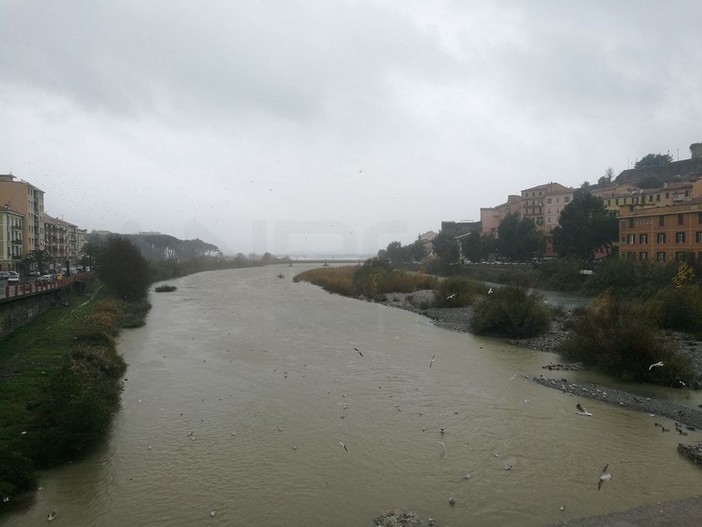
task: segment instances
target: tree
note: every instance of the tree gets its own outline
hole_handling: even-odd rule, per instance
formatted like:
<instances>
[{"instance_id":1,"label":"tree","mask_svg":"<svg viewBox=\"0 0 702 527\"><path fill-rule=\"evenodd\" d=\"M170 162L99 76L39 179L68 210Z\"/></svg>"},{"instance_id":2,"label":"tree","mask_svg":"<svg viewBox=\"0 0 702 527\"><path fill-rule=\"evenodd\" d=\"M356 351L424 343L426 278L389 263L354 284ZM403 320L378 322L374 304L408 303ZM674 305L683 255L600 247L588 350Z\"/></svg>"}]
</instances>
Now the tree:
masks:
<instances>
[{"instance_id":1,"label":"tree","mask_svg":"<svg viewBox=\"0 0 702 527\"><path fill-rule=\"evenodd\" d=\"M399 266L407 260L406 256L406 252L399 241L392 241L387 247L386 252L386 256L390 263L395 266Z\"/></svg>"},{"instance_id":2,"label":"tree","mask_svg":"<svg viewBox=\"0 0 702 527\"><path fill-rule=\"evenodd\" d=\"M607 168L603 176L598 179L598 185L603 186L605 186L611 183L613 178L613 170L611 167Z\"/></svg>"},{"instance_id":3,"label":"tree","mask_svg":"<svg viewBox=\"0 0 702 527\"><path fill-rule=\"evenodd\" d=\"M147 261L133 243L124 237L110 234L100 257L100 263L98 271L98 276L115 295L125 300L133 301L142 300L147 296L149 286L151 282Z\"/></svg>"},{"instance_id":4,"label":"tree","mask_svg":"<svg viewBox=\"0 0 702 527\"><path fill-rule=\"evenodd\" d=\"M432 245L434 253L439 256L444 264L448 264L457 263L459 257L458 244L455 238L441 231L432 241Z\"/></svg>"},{"instance_id":5,"label":"tree","mask_svg":"<svg viewBox=\"0 0 702 527\"><path fill-rule=\"evenodd\" d=\"M655 154L649 153L641 159L636 162L634 166L635 169L661 166L666 165L671 163L673 159L670 154Z\"/></svg>"},{"instance_id":6,"label":"tree","mask_svg":"<svg viewBox=\"0 0 702 527\"><path fill-rule=\"evenodd\" d=\"M498 253L503 257L511 261L526 261L543 252L545 247L545 239L542 233L539 232L534 223L530 218L520 218L518 214L510 213L503 219L498 228L498 236L497 240L498 248Z\"/></svg>"},{"instance_id":7,"label":"tree","mask_svg":"<svg viewBox=\"0 0 702 527\"><path fill-rule=\"evenodd\" d=\"M483 240L480 233L473 231L466 238L461 239L463 257L473 262L480 262L483 258Z\"/></svg>"},{"instance_id":8,"label":"tree","mask_svg":"<svg viewBox=\"0 0 702 527\"><path fill-rule=\"evenodd\" d=\"M48 262L49 254L45 251L36 249L29 252L25 258L24 263L26 268L30 268L34 263L37 271L42 272Z\"/></svg>"},{"instance_id":9,"label":"tree","mask_svg":"<svg viewBox=\"0 0 702 527\"><path fill-rule=\"evenodd\" d=\"M575 194L574 199L562 210L559 219L559 225L553 230L553 239L554 249L562 256L573 256L587 260L592 260L597 249L604 249L610 255L612 245L618 236L618 223L615 214L605 208L603 200L593 196L589 193Z\"/></svg>"}]
</instances>

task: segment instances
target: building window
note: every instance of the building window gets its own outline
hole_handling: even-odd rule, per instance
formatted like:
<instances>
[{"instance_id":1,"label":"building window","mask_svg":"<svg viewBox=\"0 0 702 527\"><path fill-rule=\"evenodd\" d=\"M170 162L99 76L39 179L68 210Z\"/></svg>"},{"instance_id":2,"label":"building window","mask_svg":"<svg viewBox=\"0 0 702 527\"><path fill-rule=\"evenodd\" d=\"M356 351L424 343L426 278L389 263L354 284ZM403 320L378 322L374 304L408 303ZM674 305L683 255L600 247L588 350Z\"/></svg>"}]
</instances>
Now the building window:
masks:
<instances>
[{"instance_id":1,"label":"building window","mask_svg":"<svg viewBox=\"0 0 702 527\"><path fill-rule=\"evenodd\" d=\"M676 255L676 261L679 262L683 262L685 259L685 254L687 253L681 252L676 252L675 257Z\"/></svg>"},{"instance_id":2,"label":"building window","mask_svg":"<svg viewBox=\"0 0 702 527\"><path fill-rule=\"evenodd\" d=\"M676 243L685 243L685 232L676 232Z\"/></svg>"},{"instance_id":3,"label":"building window","mask_svg":"<svg viewBox=\"0 0 702 527\"><path fill-rule=\"evenodd\" d=\"M658 262L665 262L666 260L665 252L657 252L656 258Z\"/></svg>"},{"instance_id":4,"label":"building window","mask_svg":"<svg viewBox=\"0 0 702 527\"><path fill-rule=\"evenodd\" d=\"M615 199L615 205L619 205L619 199Z\"/></svg>"},{"instance_id":5,"label":"building window","mask_svg":"<svg viewBox=\"0 0 702 527\"><path fill-rule=\"evenodd\" d=\"M635 242L635 234L629 234L627 237L627 243L630 244L634 244Z\"/></svg>"},{"instance_id":6,"label":"building window","mask_svg":"<svg viewBox=\"0 0 702 527\"><path fill-rule=\"evenodd\" d=\"M659 226L664 226L664 216L662 215L658 217L659 222L658 223Z\"/></svg>"},{"instance_id":7,"label":"building window","mask_svg":"<svg viewBox=\"0 0 702 527\"><path fill-rule=\"evenodd\" d=\"M698 223L701 224L702 224L702 212L698 212Z\"/></svg>"},{"instance_id":8,"label":"building window","mask_svg":"<svg viewBox=\"0 0 702 527\"><path fill-rule=\"evenodd\" d=\"M702 243L702 232L698 232L700 231L696 232L696 242L698 243Z\"/></svg>"},{"instance_id":9,"label":"building window","mask_svg":"<svg viewBox=\"0 0 702 527\"><path fill-rule=\"evenodd\" d=\"M656 197L656 201L659 202L660 202L660 194L657 194Z\"/></svg>"},{"instance_id":10,"label":"building window","mask_svg":"<svg viewBox=\"0 0 702 527\"><path fill-rule=\"evenodd\" d=\"M633 252L626 252L626 256L627 260L634 260L636 255L635 252L631 251Z\"/></svg>"},{"instance_id":11,"label":"building window","mask_svg":"<svg viewBox=\"0 0 702 527\"><path fill-rule=\"evenodd\" d=\"M629 218L629 228L634 228L634 218L632 217L633 218Z\"/></svg>"},{"instance_id":12,"label":"building window","mask_svg":"<svg viewBox=\"0 0 702 527\"><path fill-rule=\"evenodd\" d=\"M684 219L684 215L682 214L678 214L678 225L683 225Z\"/></svg>"},{"instance_id":13,"label":"building window","mask_svg":"<svg viewBox=\"0 0 702 527\"><path fill-rule=\"evenodd\" d=\"M653 195L649 195L648 197L648 201L651 202L653 201Z\"/></svg>"},{"instance_id":14,"label":"building window","mask_svg":"<svg viewBox=\"0 0 702 527\"><path fill-rule=\"evenodd\" d=\"M648 242L648 238L647 234L640 234L640 244L647 244Z\"/></svg>"},{"instance_id":15,"label":"building window","mask_svg":"<svg viewBox=\"0 0 702 527\"><path fill-rule=\"evenodd\" d=\"M664 233L657 233L657 243L660 244L665 244L666 242L666 234Z\"/></svg>"},{"instance_id":16,"label":"building window","mask_svg":"<svg viewBox=\"0 0 702 527\"><path fill-rule=\"evenodd\" d=\"M642 260L647 260L648 256L646 251L643 251L639 253L639 260L644 261Z\"/></svg>"}]
</instances>

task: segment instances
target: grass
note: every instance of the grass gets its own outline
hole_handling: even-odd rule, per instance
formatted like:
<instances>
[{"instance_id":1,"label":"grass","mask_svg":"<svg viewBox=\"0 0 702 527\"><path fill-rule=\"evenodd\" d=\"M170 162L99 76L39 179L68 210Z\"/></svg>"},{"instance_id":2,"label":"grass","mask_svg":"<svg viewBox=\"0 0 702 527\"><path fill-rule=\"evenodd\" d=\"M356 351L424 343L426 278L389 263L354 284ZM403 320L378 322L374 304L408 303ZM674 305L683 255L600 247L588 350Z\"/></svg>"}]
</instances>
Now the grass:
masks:
<instances>
[{"instance_id":1,"label":"grass","mask_svg":"<svg viewBox=\"0 0 702 527\"><path fill-rule=\"evenodd\" d=\"M110 424L112 415L119 408L120 379L127 365L117 353L114 339L121 326L148 312L148 303L132 304L104 297L99 290L92 290L93 298L87 302L85 296L71 295L63 306L55 308L0 339L0 433L0 495L4 497L30 490L36 485L35 469L50 467L81 456L103 437Z\"/></svg>"},{"instance_id":2,"label":"grass","mask_svg":"<svg viewBox=\"0 0 702 527\"><path fill-rule=\"evenodd\" d=\"M297 275L292 279L296 282L306 281L319 286L329 292L351 297L362 297L377 300L382 300L386 294L394 292L410 293L422 289L435 289L438 285L438 280L425 274L415 273L392 269L389 265L372 260L361 266L352 266L330 267L308 270Z\"/></svg>"}]
</instances>

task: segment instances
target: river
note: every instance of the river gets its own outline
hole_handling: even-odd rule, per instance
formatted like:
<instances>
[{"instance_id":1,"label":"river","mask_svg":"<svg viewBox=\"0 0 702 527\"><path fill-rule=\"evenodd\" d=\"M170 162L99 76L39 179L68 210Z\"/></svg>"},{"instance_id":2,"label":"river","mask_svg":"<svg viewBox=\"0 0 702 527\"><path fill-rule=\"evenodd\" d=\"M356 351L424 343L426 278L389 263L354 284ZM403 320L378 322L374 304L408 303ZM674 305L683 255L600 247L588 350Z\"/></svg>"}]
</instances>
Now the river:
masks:
<instances>
[{"instance_id":1,"label":"river","mask_svg":"<svg viewBox=\"0 0 702 527\"><path fill-rule=\"evenodd\" d=\"M592 401L582 401L593 416L577 416L574 398L529 382L523 375L539 375L543 364L558 360L557 356L438 328L418 314L325 293L316 286L291 280L304 266L243 269L202 273L170 281L179 288L173 293L154 294L146 327L122 332L118 347L128 363L121 406L105 445L83 460L43 473L35 499L22 510L0 520L3 526L44 525L48 511L57 510L56 525L85 526L371 526L374 516L396 508L413 511L423 519L435 518L438 525L535 526L698 494L701 480L700 468L679 456L675 449L679 436L654 426L655 417ZM597 491L600 471L608 463L613 478ZM698 432L690 432L689 442L702 440Z\"/></svg>"}]
</instances>

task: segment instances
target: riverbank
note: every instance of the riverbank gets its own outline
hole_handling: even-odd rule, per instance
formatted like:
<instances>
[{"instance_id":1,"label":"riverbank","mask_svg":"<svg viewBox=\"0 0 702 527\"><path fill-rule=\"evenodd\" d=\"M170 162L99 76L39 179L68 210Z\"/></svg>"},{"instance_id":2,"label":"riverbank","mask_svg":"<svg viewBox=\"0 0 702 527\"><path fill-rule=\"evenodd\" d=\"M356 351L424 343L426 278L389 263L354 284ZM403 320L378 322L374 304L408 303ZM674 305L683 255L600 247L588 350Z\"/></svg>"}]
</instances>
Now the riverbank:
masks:
<instances>
[{"instance_id":1,"label":"riverbank","mask_svg":"<svg viewBox=\"0 0 702 527\"><path fill-rule=\"evenodd\" d=\"M30 492L36 487L36 471L78 459L103 438L120 404L121 377L127 365L117 353L115 339L121 328L142 325L150 307L147 302L122 302L104 295L99 286L83 294L73 294L46 313L12 332L0 340L0 431L0 511L11 509L23 494Z\"/></svg>"}]
</instances>

